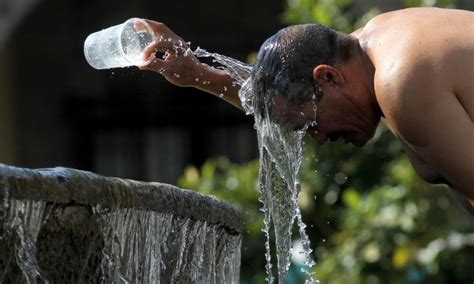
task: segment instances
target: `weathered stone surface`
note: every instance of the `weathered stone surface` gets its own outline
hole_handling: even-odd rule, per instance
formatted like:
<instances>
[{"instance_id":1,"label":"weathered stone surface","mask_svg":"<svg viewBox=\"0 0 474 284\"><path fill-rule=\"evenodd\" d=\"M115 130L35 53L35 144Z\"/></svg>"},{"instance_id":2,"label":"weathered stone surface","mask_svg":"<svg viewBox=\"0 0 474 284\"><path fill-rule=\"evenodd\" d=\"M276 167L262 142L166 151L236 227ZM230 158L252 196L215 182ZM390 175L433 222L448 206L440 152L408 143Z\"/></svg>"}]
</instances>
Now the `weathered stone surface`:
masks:
<instances>
[{"instance_id":1,"label":"weathered stone surface","mask_svg":"<svg viewBox=\"0 0 474 284\"><path fill-rule=\"evenodd\" d=\"M181 189L172 185L159 183L149 183L109 177L105 177L89 172L59 167L51 169L43 169L33 170L8 166L0 164L0 173L1 183L7 184L10 198L48 201L60 204L78 204L99 205L105 208L132 208L150 210L161 213L167 213L187 218L192 218L213 223L223 224L230 230L240 231L241 224L237 210L229 205L216 199L187 190ZM0 190L0 198L4 197L5 191Z\"/></svg>"},{"instance_id":2,"label":"weathered stone surface","mask_svg":"<svg viewBox=\"0 0 474 284\"><path fill-rule=\"evenodd\" d=\"M203 281L207 283L237 283L240 264L240 245L241 239L239 214L234 208L218 200L170 185L103 177L89 172L63 168L31 170L0 165L0 283L13 283L29 281L68 283L113 282L124 280L145 283L187 283Z\"/></svg>"}]
</instances>

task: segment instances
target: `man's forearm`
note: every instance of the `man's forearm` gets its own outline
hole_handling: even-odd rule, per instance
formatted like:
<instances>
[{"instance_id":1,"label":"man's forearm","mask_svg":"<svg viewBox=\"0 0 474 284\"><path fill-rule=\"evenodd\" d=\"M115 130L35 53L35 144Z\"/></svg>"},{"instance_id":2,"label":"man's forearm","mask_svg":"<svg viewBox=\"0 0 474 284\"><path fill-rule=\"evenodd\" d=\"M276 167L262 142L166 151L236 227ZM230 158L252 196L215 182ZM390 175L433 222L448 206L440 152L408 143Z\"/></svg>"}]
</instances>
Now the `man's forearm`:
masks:
<instances>
[{"instance_id":1,"label":"man's forearm","mask_svg":"<svg viewBox=\"0 0 474 284\"><path fill-rule=\"evenodd\" d=\"M212 94L224 100L238 108L243 110L238 94L240 89L240 85L236 83L234 79L222 70L214 68L203 63L201 72L197 75L194 81L192 86L201 90Z\"/></svg>"},{"instance_id":2,"label":"man's forearm","mask_svg":"<svg viewBox=\"0 0 474 284\"><path fill-rule=\"evenodd\" d=\"M198 48L195 52L191 52L188 46L182 38L177 35L162 23L144 19L153 31L158 40L146 47L143 57L147 63L138 67L143 70L150 70L158 73L162 75L171 83L178 86L194 87L219 97L243 111L238 94L241 85L250 75L252 67L229 57L210 53ZM229 69L225 71L221 70L200 62L197 57L197 51L200 57L213 57L216 55L219 59L217 62ZM155 57L157 51L165 53L162 58ZM238 83L233 79L234 75L238 79Z\"/></svg>"}]
</instances>

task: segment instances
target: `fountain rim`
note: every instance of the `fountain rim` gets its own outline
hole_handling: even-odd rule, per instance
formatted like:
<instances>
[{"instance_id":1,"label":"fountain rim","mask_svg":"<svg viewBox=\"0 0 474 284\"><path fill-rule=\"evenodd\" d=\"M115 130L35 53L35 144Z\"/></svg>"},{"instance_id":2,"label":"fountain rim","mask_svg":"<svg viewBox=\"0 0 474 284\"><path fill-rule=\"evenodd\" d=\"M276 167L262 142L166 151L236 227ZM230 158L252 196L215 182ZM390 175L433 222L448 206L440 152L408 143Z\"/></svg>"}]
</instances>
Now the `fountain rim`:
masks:
<instances>
[{"instance_id":1,"label":"fountain rim","mask_svg":"<svg viewBox=\"0 0 474 284\"><path fill-rule=\"evenodd\" d=\"M215 198L169 184L156 182L147 182L111 177L102 176L92 172L62 167L30 169L11 166L0 163L0 190L0 198L35 200L67 205L81 205L98 206L105 211L110 210L130 208L150 211L203 221L213 224L220 224L231 234L242 234L242 225L239 211L234 207ZM41 182L42 187L38 187Z\"/></svg>"}]
</instances>

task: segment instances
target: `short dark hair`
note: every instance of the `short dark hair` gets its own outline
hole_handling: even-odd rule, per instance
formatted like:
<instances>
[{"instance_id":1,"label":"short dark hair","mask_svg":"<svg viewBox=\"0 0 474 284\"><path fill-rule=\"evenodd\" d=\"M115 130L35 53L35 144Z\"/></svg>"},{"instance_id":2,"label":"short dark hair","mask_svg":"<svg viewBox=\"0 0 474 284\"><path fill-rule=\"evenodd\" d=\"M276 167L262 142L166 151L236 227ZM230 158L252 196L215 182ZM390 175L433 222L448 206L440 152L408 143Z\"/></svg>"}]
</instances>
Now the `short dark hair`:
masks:
<instances>
[{"instance_id":1,"label":"short dark hair","mask_svg":"<svg viewBox=\"0 0 474 284\"><path fill-rule=\"evenodd\" d=\"M317 65L324 64L333 65L347 61L351 57L353 40L349 35L335 31L320 24L306 24L286 27L265 41L258 52L257 59L252 74L252 85L254 96L254 110L262 112L264 107L271 107L270 100L283 94L291 103L301 103L305 100L314 96L319 99L322 93L313 81L313 70Z\"/></svg>"}]
</instances>

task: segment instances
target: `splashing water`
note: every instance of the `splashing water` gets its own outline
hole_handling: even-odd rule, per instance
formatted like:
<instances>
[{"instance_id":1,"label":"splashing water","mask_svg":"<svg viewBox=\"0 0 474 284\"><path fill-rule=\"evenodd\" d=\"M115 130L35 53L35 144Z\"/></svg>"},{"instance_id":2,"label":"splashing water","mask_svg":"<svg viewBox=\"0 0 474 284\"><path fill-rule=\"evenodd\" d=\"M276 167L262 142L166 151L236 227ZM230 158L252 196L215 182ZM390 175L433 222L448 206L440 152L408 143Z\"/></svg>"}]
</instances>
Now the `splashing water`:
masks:
<instances>
[{"instance_id":1,"label":"splashing water","mask_svg":"<svg viewBox=\"0 0 474 284\"><path fill-rule=\"evenodd\" d=\"M273 225L275 240L275 247L277 259L278 283L285 283L286 276L290 267L290 258L292 251L292 229L295 221L297 222L305 259L303 271L307 276L305 283L320 283L314 277L312 270L315 263L311 255L312 251L309 239L305 230L306 226L303 221L297 202L300 191L299 170L302 160L302 140L306 132L308 125L301 130L295 131L286 129L270 120L269 115L263 116L254 111L253 102L254 95L250 77L253 67L234 59L214 53L210 53L198 47L194 54L199 57L213 57L214 61L222 65L222 69L234 79L236 84L240 85L239 97L242 105L247 115L253 114L255 119L255 128L257 132L260 158L259 187L262 195L259 200L263 203L264 223L263 232L265 236L267 282L272 284L275 280L272 270L271 250L270 246L271 240L270 231Z\"/></svg>"},{"instance_id":2,"label":"splashing water","mask_svg":"<svg viewBox=\"0 0 474 284\"><path fill-rule=\"evenodd\" d=\"M239 61L229 57L221 55L217 53L210 53L203 49L197 47L193 53L198 57L208 57L213 58L213 62L221 64L223 66L217 67L223 70L234 79L236 84L242 85L249 76L252 71L252 66Z\"/></svg>"},{"instance_id":3,"label":"splashing water","mask_svg":"<svg viewBox=\"0 0 474 284\"><path fill-rule=\"evenodd\" d=\"M63 240L60 235L73 228L61 227L50 229L64 211L62 207L45 201L23 200L11 199L7 208L0 206L0 210L5 214L2 221L5 230L0 239L4 243L0 245L6 255L16 263L23 274L23 281L30 283L53 283L58 281L69 268L57 260L74 262L74 267L84 265L83 269L70 271L73 282L137 283L162 283L168 281L175 283L238 283L240 266L240 251L241 237L224 233L221 224L213 224L203 221L187 219L169 214L127 208L104 211L94 207L90 220L97 220L101 225L99 231L94 234L97 238L91 239L91 235L78 233L67 235ZM87 242L85 247L79 247L88 251L84 254L74 255L77 259L71 259L58 255L54 258L55 253L62 253L62 249L55 249L51 242L69 246L69 237L79 242ZM8 282L11 263L4 267L0 267L0 271L8 276L0 275L0 282ZM56 233L47 236L44 232L49 230ZM87 259L81 259L85 255L89 255ZM98 258L103 261L95 262ZM44 257L51 256L51 260Z\"/></svg>"}]
</instances>

